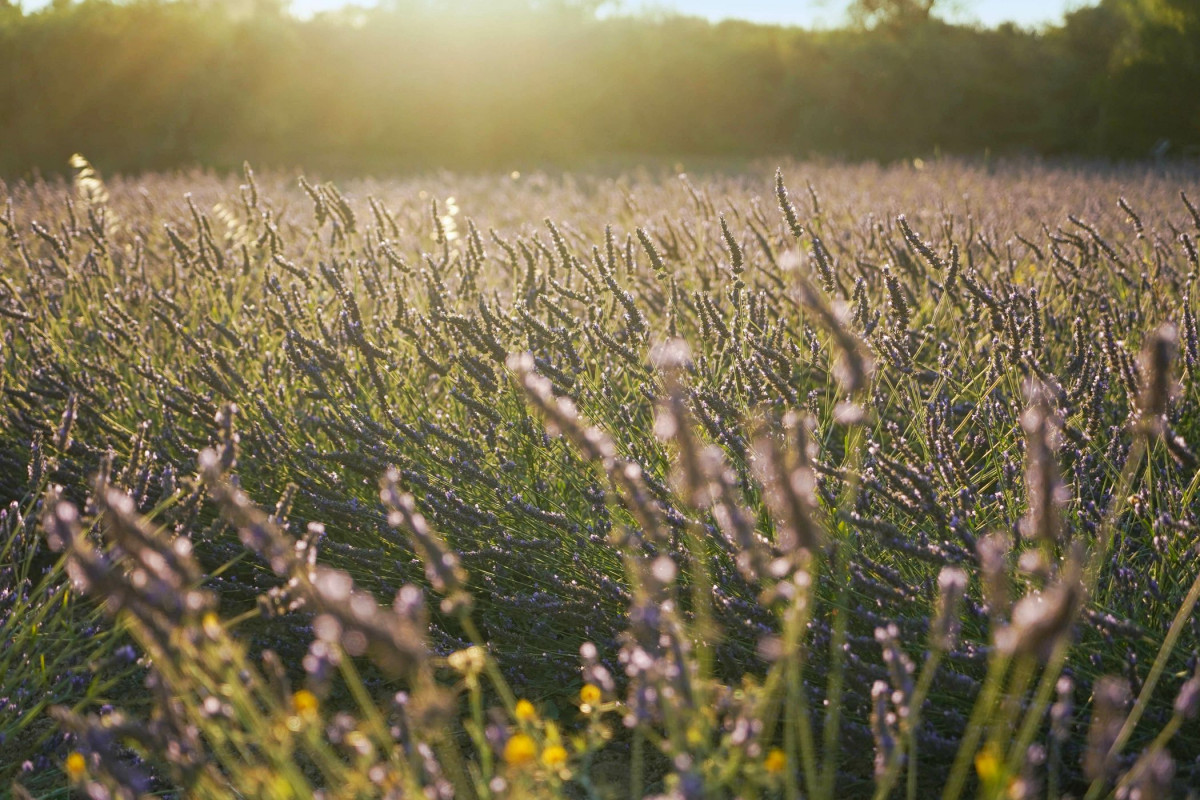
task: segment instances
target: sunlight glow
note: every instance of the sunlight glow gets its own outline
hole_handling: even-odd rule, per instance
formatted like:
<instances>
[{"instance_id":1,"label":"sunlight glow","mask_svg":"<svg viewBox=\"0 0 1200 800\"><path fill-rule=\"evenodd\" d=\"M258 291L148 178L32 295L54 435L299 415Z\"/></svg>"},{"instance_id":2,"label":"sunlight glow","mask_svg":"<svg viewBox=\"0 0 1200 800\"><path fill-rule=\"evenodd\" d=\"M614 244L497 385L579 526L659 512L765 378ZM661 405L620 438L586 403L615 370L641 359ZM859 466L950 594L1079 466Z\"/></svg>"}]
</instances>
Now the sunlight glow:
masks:
<instances>
[{"instance_id":1,"label":"sunlight glow","mask_svg":"<svg viewBox=\"0 0 1200 800\"><path fill-rule=\"evenodd\" d=\"M759 23L795 25L807 27L832 28L844 23L848 0L719 0L624 0L616 5L618 12L664 11L704 17L716 21L727 19L743 19ZM1010 21L1028 27L1060 22L1065 12L1089 3L1078 0L952 0L940 14L956 22L976 22L989 27ZM304 17L346 5L345 0L292 0L290 8L294 14Z\"/></svg>"}]
</instances>

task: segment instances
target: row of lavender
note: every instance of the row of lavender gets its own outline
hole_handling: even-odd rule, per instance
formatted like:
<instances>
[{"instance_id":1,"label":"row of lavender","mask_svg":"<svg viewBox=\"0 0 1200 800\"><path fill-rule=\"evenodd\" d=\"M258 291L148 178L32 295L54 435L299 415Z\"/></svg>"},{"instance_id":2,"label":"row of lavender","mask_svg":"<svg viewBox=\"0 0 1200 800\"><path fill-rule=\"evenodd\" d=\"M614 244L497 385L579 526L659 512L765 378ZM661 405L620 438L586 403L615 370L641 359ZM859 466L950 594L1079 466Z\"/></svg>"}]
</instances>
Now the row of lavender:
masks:
<instances>
[{"instance_id":1,"label":"row of lavender","mask_svg":"<svg viewBox=\"0 0 1200 800\"><path fill-rule=\"evenodd\" d=\"M320 185L282 175L231 181L198 174L105 182L80 158L75 182L9 185L0 291L5 427L0 455L4 586L0 625L8 641L0 687L0 767L27 787L61 786L60 768L95 792L130 793L172 784L215 795L231 780L246 792L436 792L835 796L922 792L1155 796L1200 780L1200 737L1183 723L1195 714L1197 569L1194 368L1200 355L1191 307L1200 216L1184 192L1196 173L1012 165L990 173L957 163L892 167L790 166L774 182L721 174L698 179L508 176ZM140 681L153 689L121 712L109 705ZM808 191L789 197L783 175L808 178Z\"/></svg>"}]
</instances>

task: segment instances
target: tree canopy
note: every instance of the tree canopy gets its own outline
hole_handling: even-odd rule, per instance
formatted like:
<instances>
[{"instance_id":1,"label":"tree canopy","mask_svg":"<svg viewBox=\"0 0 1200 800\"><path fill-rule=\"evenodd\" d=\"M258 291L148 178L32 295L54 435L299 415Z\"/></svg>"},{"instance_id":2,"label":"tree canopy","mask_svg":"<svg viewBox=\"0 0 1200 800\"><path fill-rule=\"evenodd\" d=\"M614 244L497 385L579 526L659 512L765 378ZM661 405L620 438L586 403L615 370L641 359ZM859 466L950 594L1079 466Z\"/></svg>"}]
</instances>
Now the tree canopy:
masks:
<instances>
[{"instance_id":1,"label":"tree canopy","mask_svg":"<svg viewBox=\"0 0 1200 800\"><path fill-rule=\"evenodd\" d=\"M133 171L199 164L225 168L252 162L359 170L444 166L482 168L643 155L737 157L784 154L887 159L940 152L1074 154L1126 157L1200 153L1200 0L1109 0L1071 12L1062 25L1041 30L953 25L940 18L933 0L858 0L854 26L820 31L670 16L598 15L601 0L487 0L488 13L477 13L482 0L398 0L298 20L277 0L65 1L32 14L8 4L0 11L0 175L63 169L70 154L81 151L103 169Z\"/></svg>"}]
</instances>

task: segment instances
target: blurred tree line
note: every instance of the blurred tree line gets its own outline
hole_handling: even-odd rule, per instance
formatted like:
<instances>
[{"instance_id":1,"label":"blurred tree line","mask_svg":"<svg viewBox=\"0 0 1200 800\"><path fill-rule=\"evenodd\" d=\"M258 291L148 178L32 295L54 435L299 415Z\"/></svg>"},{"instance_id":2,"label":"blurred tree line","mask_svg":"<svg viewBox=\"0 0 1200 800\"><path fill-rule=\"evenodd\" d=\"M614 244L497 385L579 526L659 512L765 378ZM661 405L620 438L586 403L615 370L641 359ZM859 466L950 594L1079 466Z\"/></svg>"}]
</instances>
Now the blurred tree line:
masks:
<instances>
[{"instance_id":1,"label":"blurred tree line","mask_svg":"<svg viewBox=\"0 0 1200 800\"><path fill-rule=\"evenodd\" d=\"M946 23L931 0L859 0L845 29L818 31L662 15L597 15L598 0L384 0L378 7L345 9L303 20L289 14L281 0L58 0L34 13L0 0L0 175L62 170L74 151L109 171L137 171L188 165L296 165L349 171L431 167L482 168L528 163L570 163L627 155L735 157L784 154L887 159L935 152L1077 154L1128 157L1200 153L1200 0L1106 0L1070 13L1062 25L1034 32L1009 25L988 29Z\"/></svg>"}]
</instances>

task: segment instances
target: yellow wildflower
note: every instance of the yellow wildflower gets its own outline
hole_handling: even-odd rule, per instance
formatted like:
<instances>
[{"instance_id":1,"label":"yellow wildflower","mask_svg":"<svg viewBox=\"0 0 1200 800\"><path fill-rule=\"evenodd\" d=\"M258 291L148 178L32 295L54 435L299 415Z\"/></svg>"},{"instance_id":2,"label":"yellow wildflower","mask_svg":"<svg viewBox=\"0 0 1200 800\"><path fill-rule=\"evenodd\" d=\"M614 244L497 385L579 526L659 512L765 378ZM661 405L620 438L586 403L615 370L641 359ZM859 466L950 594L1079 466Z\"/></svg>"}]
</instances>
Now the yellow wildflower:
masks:
<instances>
[{"instance_id":1,"label":"yellow wildflower","mask_svg":"<svg viewBox=\"0 0 1200 800\"><path fill-rule=\"evenodd\" d=\"M566 763L568 756L566 749L560 745L555 744L547 747L543 752L541 758L542 764L549 769L559 769Z\"/></svg>"},{"instance_id":2,"label":"yellow wildflower","mask_svg":"<svg viewBox=\"0 0 1200 800\"><path fill-rule=\"evenodd\" d=\"M209 611L204 614L201 621L201 625L204 632L209 638L214 639L218 638L221 634L223 630L220 619L216 613Z\"/></svg>"},{"instance_id":3,"label":"yellow wildflower","mask_svg":"<svg viewBox=\"0 0 1200 800\"><path fill-rule=\"evenodd\" d=\"M583 705L595 707L600 704L602 697L602 691L598 686L589 683L583 686L580 693L580 700Z\"/></svg>"},{"instance_id":4,"label":"yellow wildflower","mask_svg":"<svg viewBox=\"0 0 1200 800\"><path fill-rule=\"evenodd\" d=\"M77 751L73 751L68 756L65 763L65 771L68 777L72 781L79 781L85 773L87 768L85 757Z\"/></svg>"},{"instance_id":5,"label":"yellow wildflower","mask_svg":"<svg viewBox=\"0 0 1200 800\"><path fill-rule=\"evenodd\" d=\"M518 721L525 722L531 722L537 718L537 713L533 704L529 701L525 699L521 699L516 703L515 710L515 716Z\"/></svg>"},{"instance_id":6,"label":"yellow wildflower","mask_svg":"<svg viewBox=\"0 0 1200 800\"><path fill-rule=\"evenodd\" d=\"M292 703L295 710L299 715L316 715L319 705L318 698L311 692L305 689L301 689L292 694Z\"/></svg>"},{"instance_id":7,"label":"yellow wildflower","mask_svg":"<svg viewBox=\"0 0 1200 800\"><path fill-rule=\"evenodd\" d=\"M976 771L981 781L985 784L993 784L1001 775L1001 763L994 746L989 745L977 753L974 760Z\"/></svg>"},{"instance_id":8,"label":"yellow wildflower","mask_svg":"<svg viewBox=\"0 0 1200 800\"><path fill-rule=\"evenodd\" d=\"M787 757L783 750L776 748L772 748L768 753L764 761L764 766L768 773L773 774L779 774L786 768L787 762Z\"/></svg>"},{"instance_id":9,"label":"yellow wildflower","mask_svg":"<svg viewBox=\"0 0 1200 800\"><path fill-rule=\"evenodd\" d=\"M513 766L524 766L533 761L537 754L537 746L533 739L524 733L518 733L511 736L505 745L503 755L506 762Z\"/></svg>"}]
</instances>

